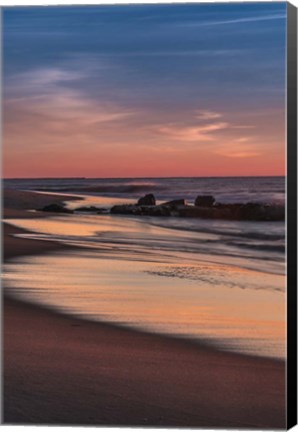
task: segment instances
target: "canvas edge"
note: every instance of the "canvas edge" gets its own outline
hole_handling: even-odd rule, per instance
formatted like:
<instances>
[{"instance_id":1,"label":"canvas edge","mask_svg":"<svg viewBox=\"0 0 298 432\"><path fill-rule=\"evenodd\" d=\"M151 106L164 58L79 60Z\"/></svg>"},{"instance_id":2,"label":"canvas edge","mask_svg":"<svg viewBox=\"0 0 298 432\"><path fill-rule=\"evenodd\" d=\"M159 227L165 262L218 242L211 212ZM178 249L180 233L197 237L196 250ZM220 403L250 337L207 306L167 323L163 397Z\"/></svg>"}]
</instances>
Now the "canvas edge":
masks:
<instances>
[{"instance_id":1,"label":"canvas edge","mask_svg":"<svg viewBox=\"0 0 298 432\"><path fill-rule=\"evenodd\" d=\"M297 423L297 8L292 4L288 2L287 5L287 115L287 271L287 376L286 380L287 388L287 429L294 427Z\"/></svg>"}]
</instances>

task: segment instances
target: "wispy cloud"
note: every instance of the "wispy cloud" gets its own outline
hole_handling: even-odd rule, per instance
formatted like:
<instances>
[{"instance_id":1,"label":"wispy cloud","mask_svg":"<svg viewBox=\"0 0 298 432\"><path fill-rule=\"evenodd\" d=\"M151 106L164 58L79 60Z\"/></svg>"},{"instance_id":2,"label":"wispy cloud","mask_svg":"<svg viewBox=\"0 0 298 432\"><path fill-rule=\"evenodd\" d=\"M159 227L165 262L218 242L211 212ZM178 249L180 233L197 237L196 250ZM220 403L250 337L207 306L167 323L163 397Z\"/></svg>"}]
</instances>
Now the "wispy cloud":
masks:
<instances>
[{"instance_id":1,"label":"wispy cloud","mask_svg":"<svg viewBox=\"0 0 298 432\"><path fill-rule=\"evenodd\" d=\"M11 116L22 111L27 114L31 113L51 120L56 119L56 121L62 123L68 120L79 122L81 124L88 124L102 122L109 122L125 118L134 114L133 112L115 105L110 102L94 100L87 96L83 91L81 87L75 85L75 81L86 77L83 72L74 71L58 68L45 68L24 72L11 77L7 85L7 91L8 95L5 99L6 112L6 116Z\"/></svg>"},{"instance_id":2,"label":"wispy cloud","mask_svg":"<svg viewBox=\"0 0 298 432\"><path fill-rule=\"evenodd\" d=\"M9 91L4 100L3 108L4 128L4 137L6 149L12 148L20 154L25 147L32 152L43 151L52 151L58 148L90 147L95 146L100 142L104 145L102 137L126 123L127 119L135 117L136 113L122 106L103 100L92 99L85 94L81 88L69 84L80 76L78 73L60 69L55 68L51 69L42 69L24 73L12 78L10 85L14 84L18 85Z\"/></svg>"},{"instance_id":3,"label":"wispy cloud","mask_svg":"<svg viewBox=\"0 0 298 432\"><path fill-rule=\"evenodd\" d=\"M6 78L4 89L9 99L16 98L36 98L36 96L43 96L54 92L59 89L61 85L67 84L83 78L85 75L77 71L71 71L66 69L51 67L53 68L39 68L18 73L15 74Z\"/></svg>"},{"instance_id":4,"label":"wispy cloud","mask_svg":"<svg viewBox=\"0 0 298 432\"><path fill-rule=\"evenodd\" d=\"M99 59L103 58L134 57L161 57L180 56L184 57L191 56L189 57L196 56L208 57L217 56L231 56L236 55L243 54L243 50L237 49L183 49L185 48L177 49L171 49L166 51L160 50L157 46L154 50L146 48L146 49L140 50L114 51L110 53L106 52L97 53L96 57Z\"/></svg>"},{"instance_id":5,"label":"wispy cloud","mask_svg":"<svg viewBox=\"0 0 298 432\"><path fill-rule=\"evenodd\" d=\"M255 16L247 17L231 19L223 20L216 20L212 21L212 20L203 22L201 21L184 23L183 22L183 26L192 27L203 27L214 26L225 25L236 24L253 22L266 21L286 19L286 15L284 14L271 14L273 15ZM178 25L182 25L182 24L179 23Z\"/></svg>"},{"instance_id":6,"label":"wispy cloud","mask_svg":"<svg viewBox=\"0 0 298 432\"><path fill-rule=\"evenodd\" d=\"M212 123L205 125L188 127L166 126L159 127L157 130L158 133L165 135L171 138L176 140L189 141L193 142L194 141L207 141L215 139L212 133L220 130L227 129L229 124L225 122L218 122L216 123Z\"/></svg>"},{"instance_id":7,"label":"wispy cloud","mask_svg":"<svg viewBox=\"0 0 298 432\"><path fill-rule=\"evenodd\" d=\"M204 111L197 111L196 115L195 117L200 120L210 120L217 119L222 117L222 114L218 112L210 111L206 110Z\"/></svg>"},{"instance_id":8,"label":"wispy cloud","mask_svg":"<svg viewBox=\"0 0 298 432\"><path fill-rule=\"evenodd\" d=\"M217 155L227 158L249 158L258 156L262 153L260 150L261 145L256 145L257 137L250 135L238 135L237 130L250 129L250 125L239 125L232 122L223 120L226 116L222 113L211 110L195 110L193 116L188 120L194 124L190 125L169 124L161 126L157 129L158 133L169 138L173 141L180 141L184 143L200 143L201 147L205 143L209 145L204 150L210 152L210 157Z\"/></svg>"}]
</instances>

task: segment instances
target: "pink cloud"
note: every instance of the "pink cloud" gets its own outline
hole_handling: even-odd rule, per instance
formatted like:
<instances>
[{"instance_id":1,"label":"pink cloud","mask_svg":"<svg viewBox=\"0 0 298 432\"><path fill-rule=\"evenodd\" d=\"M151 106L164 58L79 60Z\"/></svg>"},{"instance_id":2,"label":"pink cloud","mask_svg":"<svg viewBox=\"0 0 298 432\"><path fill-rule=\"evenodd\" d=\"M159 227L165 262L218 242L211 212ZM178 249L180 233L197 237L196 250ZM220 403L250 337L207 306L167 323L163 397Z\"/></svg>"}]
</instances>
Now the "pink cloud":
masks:
<instances>
[{"instance_id":1,"label":"pink cloud","mask_svg":"<svg viewBox=\"0 0 298 432\"><path fill-rule=\"evenodd\" d=\"M206 125L198 126L183 127L173 126L163 126L158 129L158 132L161 134L166 135L176 140L189 141L211 141L215 139L212 133L228 128L229 124L225 122L218 122L216 123L211 123Z\"/></svg>"}]
</instances>

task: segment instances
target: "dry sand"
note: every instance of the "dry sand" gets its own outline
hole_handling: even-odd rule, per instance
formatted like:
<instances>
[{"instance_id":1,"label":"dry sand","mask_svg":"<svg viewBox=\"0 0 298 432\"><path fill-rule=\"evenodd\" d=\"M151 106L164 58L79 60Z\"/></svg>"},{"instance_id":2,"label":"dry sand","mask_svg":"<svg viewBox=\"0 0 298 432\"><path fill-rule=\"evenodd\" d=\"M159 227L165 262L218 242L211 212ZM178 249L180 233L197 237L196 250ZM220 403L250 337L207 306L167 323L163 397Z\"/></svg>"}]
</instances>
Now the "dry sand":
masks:
<instances>
[{"instance_id":1,"label":"dry sand","mask_svg":"<svg viewBox=\"0 0 298 432\"><path fill-rule=\"evenodd\" d=\"M272 429L285 428L285 365L283 361L223 352L203 345L122 328L104 323L95 323L70 317L41 307L14 300L7 293L4 297L4 335L3 339L4 353L3 367L4 371L4 422L12 424L49 424L128 425L242 428ZM7 260L19 255L43 253L64 246L53 243L12 237L19 230L4 223L4 255ZM15 194L14 199L9 192L9 207L6 216L28 217L28 213L23 209L36 207L36 196L33 192L30 197L25 193ZM48 202L54 201L47 195Z\"/></svg>"}]
</instances>

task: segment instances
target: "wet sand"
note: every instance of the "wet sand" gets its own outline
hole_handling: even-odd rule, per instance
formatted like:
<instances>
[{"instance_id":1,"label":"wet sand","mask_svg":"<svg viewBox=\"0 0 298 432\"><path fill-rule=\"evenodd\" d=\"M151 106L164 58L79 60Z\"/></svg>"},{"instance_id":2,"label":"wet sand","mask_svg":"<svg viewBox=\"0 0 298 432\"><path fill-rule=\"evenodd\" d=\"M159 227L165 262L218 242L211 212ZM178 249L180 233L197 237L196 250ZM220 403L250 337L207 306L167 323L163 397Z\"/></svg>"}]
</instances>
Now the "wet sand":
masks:
<instances>
[{"instance_id":1,"label":"wet sand","mask_svg":"<svg viewBox=\"0 0 298 432\"><path fill-rule=\"evenodd\" d=\"M90 322L67 316L51 310L12 299L6 291L3 299L4 315L3 355L4 391L4 423L9 424L53 424L128 425L242 428L272 429L285 428L285 365L284 361L224 352L206 346L185 341L126 329L108 324ZM23 255L45 253L59 248L63 251L64 245L43 241L15 238L18 229L4 223L4 260ZM32 193L9 193L4 196L4 203L9 210L4 211L5 217L30 217L26 209L40 207L35 203L42 198ZM45 204L54 200L50 195L41 199L48 200Z\"/></svg>"}]
</instances>

